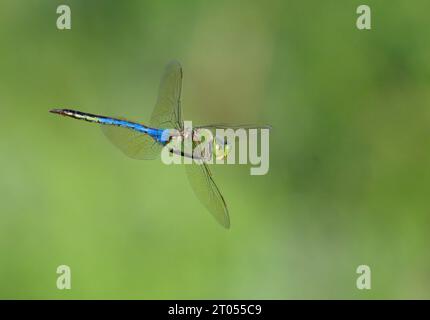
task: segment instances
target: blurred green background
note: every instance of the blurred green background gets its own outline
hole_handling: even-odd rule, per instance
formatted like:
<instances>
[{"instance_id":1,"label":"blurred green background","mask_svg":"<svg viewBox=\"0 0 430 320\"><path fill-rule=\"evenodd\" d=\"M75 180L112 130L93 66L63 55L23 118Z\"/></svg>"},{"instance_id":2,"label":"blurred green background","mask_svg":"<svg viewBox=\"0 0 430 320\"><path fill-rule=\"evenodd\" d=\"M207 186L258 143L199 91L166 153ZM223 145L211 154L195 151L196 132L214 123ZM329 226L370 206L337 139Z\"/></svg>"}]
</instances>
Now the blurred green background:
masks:
<instances>
[{"instance_id":1,"label":"blurred green background","mask_svg":"<svg viewBox=\"0 0 430 320\"><path fill-rule=\"evenodd\" d=\"M363 1L167 1L1 0L0 5L0 147L0 298L127 298L138 299L181 298L247 299L340 298L430 298L430 196L430 82L429 1L365 1L372 9L372 31L359 31L356 27L356 9ZM218 225L193 194L182 166L166 166L159 161L135 161L126 157L107 142L96 125L62 118L48 113L49 108L66 107L99 114L118 115L147 122L155 102L158 85L165 63L177 58L184 67L183 105L184 117L195 122L266 123L273 125L270 140L270 172L264 176L249 176L249 166L217 166L212 170L230 208L232 227L228 232ZM72 31L61 31L56 29L56 7L67 3L72 9ZM56 267L64 263L72 268L72 291L56 289ZM363 263L372 269L372 290L356 290L356 268Z\"/></svg>"}]
</instances>

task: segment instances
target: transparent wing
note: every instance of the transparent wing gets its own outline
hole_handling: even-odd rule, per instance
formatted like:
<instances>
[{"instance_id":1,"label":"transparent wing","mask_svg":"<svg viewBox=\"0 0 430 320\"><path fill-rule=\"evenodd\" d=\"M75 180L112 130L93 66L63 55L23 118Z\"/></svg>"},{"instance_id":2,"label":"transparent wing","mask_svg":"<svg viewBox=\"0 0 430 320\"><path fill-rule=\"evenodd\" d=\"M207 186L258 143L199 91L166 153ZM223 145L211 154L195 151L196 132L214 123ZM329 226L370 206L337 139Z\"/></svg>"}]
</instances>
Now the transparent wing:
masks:
<instances>
[{"instance_id":1,"label":"transparent wing","mask_svg":"<svg viewBox=\"0 0 430 320\"><path fill-rule=\"evenodd\" d=\"M194 163L185 165L190 184L195 194L203 204L221 225L228 229L230 226L230 222L228 210L226 203L220 191L215 182L207 164L196 164ZM216 124L197 126L193 129L209 129L215 137L216 133L216 129L231 129L235 130L239 129L243 129L247 130L252 129L271 129L271 126L265 125L248 124L242 125Z\"/></svg>"},{"instance_id":2,"label":"transparent wing","mask_svg":"<svg viewBox=\"0 0 430 320\"><path fill-rule=\"evenodd\" d=\"M204 129L209 130L212 134L213 137L224 138L228 133L227 129L231 129L234 131L241 129L245 130L247 136L249 136L249 130L254 129L260 130L263 129L267 129L271 131L272 127L268 125L248 124L239 125L223 124L208 124L210 125L205 125L195 126L194 129ZM226 130L227 132L225 133L221 132L217 132L217 129Z\"/></svg>"},{"instance_id":3,"label":"transparent wing","mask_svg":"<svg viewBox=\"0 0 430 320\"><path fill-rule=\"evenodd\" d=\"M240 125L220 124L208 124L210 125L205 125L195 126L194 129L206 129L210 131L214 137L217 136L216 131L218 129L225 130L230 129L234 130L243 129L248 133L250 129L267 129L271 130L272 128L271 126L267 125L246 124Z\"/></svg>"},{"instance_id":4,"label":"transparent wing","mask_svg":"<svg viewBox=\"0 0 430 320\"><path fill-rule=\"evenodd\" d=\"M112 144L119 148L123 153L131 158L135 159L144 160L149 160L157 158L160 155L162 147L159 143L150 136L146 134L140 133L136 131L121 127L105 125L101 125L101 129L104 134Z\"/></svg>"},{"instance_id":5,"label":"transparent wing","mask_svg":"<svg viewBox=\"0 0 430 320\"><path fill-rule=\"evenodd\" d=\"M180 97L181 99L182 77L182 67L178 61L171 61L166 67L160 83L157 101L150 120L150 126L157 128L172 128L181 129L182 127Z\"/></svg>"},{"instance_id":6,"label":"transparent wing","mask_svg":"<svg viewBox=\"0 0 430 320\"><path fill-rule=\"evenodd\" d=\"M155 128L171 128L182 129L180 100L182 83L182 69L180 63L176 61L172 61L166 67L160 84L157 102L153 111L150 121L150 125ZM136 159L156 159L161 152L162 146L151 137L147 135L131 130L115 126L102 126L102 131L109 140L125 154L130 157Z\"/></svg>"},{"instance_id":7,"label":"transparent wing","mask_svg":"<svg viewBox=\"0 0 430 320\"><path fill-rule=\"evenodd\" d=\"M186 170L190 184L195 194L202 203L221 225L228 229L230 226L230 222L229 215L226 203L216 184L206 163L198 164L194 163L192 164L185 164Z\"/></svg>"},{"instance_id":8,"label":"transparent wing","mask_svg":"<svg viewBox=\"0 0 430 320\"><path fill-rule=\"evenodd\" d=\"M208 124L210 125L205 125L195 126L195 128L205 128L210 130L213 129L228 129L230 128L235 130L240 128L245 129L267 129L271 130L273 126L268 125L248 124L235 125L227 124Z\"/></svg>"}]
</instances>

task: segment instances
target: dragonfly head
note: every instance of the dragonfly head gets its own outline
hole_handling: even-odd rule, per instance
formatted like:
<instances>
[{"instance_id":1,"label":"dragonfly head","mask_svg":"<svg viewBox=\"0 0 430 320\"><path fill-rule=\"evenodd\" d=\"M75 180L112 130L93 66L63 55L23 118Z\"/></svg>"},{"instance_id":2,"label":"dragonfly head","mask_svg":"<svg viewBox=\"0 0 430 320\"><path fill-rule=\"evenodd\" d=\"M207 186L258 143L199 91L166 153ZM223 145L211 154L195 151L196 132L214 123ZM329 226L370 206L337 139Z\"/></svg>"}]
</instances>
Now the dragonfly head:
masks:
<instances>
[{"instance_id":1,"label":"dragonfly head","mask_svg":"<svg viewBox=\"0 0 430 320\"><path fill-rule=\"evenodd\" d=\"M216 158L216 159L221 160L227 157L229 153L231 150L231 146L228 142L226 137L219 137L217 135L213 141L213 153Z\"/></svg>"}]
</instances>

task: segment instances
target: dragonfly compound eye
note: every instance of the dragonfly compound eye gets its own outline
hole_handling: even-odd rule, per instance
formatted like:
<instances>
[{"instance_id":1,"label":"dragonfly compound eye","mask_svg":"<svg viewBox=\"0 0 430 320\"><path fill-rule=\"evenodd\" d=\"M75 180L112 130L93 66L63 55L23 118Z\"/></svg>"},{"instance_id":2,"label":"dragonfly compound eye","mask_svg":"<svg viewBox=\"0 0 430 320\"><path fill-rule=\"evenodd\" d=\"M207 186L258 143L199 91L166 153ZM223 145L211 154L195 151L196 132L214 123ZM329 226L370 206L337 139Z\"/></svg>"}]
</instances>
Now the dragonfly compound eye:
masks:
<instances>
[{"instance_id":1,"label":"dragonfly compound eye","mask_svg":"<svg viewBox=\"0 0 430 320\"><path fill-rule=\"evenodd\" d=\"M217 137L214 140L214 145L213 152L215 157L220 160L224 159L228 154L231 148L230 147L226 140L222 140Z\"/></svg>"}]
</instances>

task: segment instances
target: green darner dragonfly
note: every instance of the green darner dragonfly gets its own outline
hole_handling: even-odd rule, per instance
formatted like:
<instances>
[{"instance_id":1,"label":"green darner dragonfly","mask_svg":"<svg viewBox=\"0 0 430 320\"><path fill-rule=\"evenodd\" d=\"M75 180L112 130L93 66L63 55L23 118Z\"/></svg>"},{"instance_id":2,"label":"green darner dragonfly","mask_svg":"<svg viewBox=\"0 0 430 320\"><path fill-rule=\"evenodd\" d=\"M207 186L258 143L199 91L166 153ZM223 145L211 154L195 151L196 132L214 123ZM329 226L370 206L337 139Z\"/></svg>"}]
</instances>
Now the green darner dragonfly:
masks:
<instances>
[{"instance_id":1,"label":"green darner dragonfly","mask_svg":"<svg viewBox=\"0 0 430 320\"><path fill-rule=\"evenodd\" d=\"M162 148L170 143L173 137L184 136L186 131L182 120L181 109L182 68L179 62L173 61L167 65L159 87L158 98L148 126L123 119L96 115L69 109L54 109L49 112L77 119L102 124L101 128L106 137L127 156L136 159L154 159L160 155ZM188 164L185 166L189 181L194 192L201 202L220 224L226 228L230 228L230 221L228 209L224 198L214 180L210 170L206 162L202 161L198 163ZM230 128L234 129L241 128L260 128L262 127L251 125L232 126L226 125L209 125L196 127L192 130L206 129L210 130ZM223 150L221 157L226 157L228 149L225 140L219 139L213 139L215 149L219 158L219 150ZM181 156L189 156L181 152Z\"/></svg>"}]
</instances>

